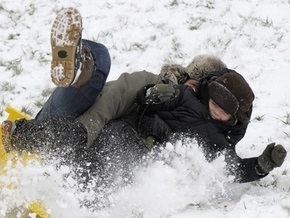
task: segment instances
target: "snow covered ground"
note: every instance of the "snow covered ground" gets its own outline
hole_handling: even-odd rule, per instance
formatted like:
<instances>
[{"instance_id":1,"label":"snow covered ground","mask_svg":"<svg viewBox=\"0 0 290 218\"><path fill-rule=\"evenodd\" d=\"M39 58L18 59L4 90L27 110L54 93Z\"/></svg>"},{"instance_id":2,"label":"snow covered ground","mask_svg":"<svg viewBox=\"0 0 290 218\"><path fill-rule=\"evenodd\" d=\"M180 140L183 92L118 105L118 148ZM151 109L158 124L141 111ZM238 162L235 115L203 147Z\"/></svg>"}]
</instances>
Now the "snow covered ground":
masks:
<instances>
[{"instance_id":1,"label":"snow covered ground","mask_svg":"<svg viewBox=\"0 0 290 218\"><path fill-rule=\"evenodd\" d=\"M144 69L158 74L163 63L177 63L186 66L197 54L214 54L220 57L228 66L243 74L250 84L256 95L251 123L245 137L237 146L237 150L241 157L259 156L269 142L281 143L290 151L290 46L290 0L148 0L144 1L126 0L105 1L75 0L13 0L1 0L0 5L0 103L1 121L7 116L3 111L6 105L11 105L28 113L35 115L54 87L50 80L50 30L53 19L62 8L72 6L77 8L82 13L84 26L83 37L105 44L109 49L112 60L112 67L109 80L115 79L123 72L131 72ZM30 200L39 199L45 203L53 217L113 217L176 218L199 217L242 217L285 218L290 216L290 160L288 156L281 168L276 169L267 177L259 181L246 184L231 184L222 172L223 162L221 158L212 163L207 163L193 141L183 144L169 145L162 154L169 159L169 163L159 162L152 163L149 167L136 170L135 182L111 194L108 198L111 203L109 207L92 212L79 206L79 199L94 197L95 193L89 191L85 193L80 192L75 188L76 182L69 177L63 182L62 175L67 174L69 169L64 167L56 171L53 166L30 165L26 166L18 165L5 176L0 177L0 181L11 180L17 185L14 189L1 188L0 193L0 217L7 217L6 213L14 207L27 204Z\"/></svg>"}]
</instances>

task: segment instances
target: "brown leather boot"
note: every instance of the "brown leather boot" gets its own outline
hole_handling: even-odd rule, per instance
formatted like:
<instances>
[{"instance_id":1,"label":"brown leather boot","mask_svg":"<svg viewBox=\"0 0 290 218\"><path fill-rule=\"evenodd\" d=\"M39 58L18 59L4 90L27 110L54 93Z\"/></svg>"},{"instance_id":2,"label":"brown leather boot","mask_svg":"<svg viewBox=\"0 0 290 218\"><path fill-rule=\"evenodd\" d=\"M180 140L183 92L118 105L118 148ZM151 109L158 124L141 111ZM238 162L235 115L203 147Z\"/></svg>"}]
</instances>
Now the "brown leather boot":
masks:
<instances>
[{"instance_id":1,"label":"brown leather boot","mask_svg":"<svg viewBox=\"0 0 290 218\"><path fill-rule=\"evenodd\" d=\"M77 88L86 83L90 78L92 74L92 72L94 68L94 62L93 57L91 53L89 48L85 45L82 45L82 51L81 68L79 74L80 75L77 75L72 85L73 86Z\"/></svg>"},{"instance_id":2,"label":"brown leather boot","mask_svg":"<svg viewBox=\"0 0 290 218\"><path fill-rule=\"evenodd\" d=\"M8 152L11 150L11 137L13 132L15 128L16 127L14 122L9 120L4 120L6 121L3 121L1 126L2 136L2 143L0 141L0 145L2 144L3 146L5 151ZM1 147L0 151L2 149Z\"/></svg>"}]
</instances>

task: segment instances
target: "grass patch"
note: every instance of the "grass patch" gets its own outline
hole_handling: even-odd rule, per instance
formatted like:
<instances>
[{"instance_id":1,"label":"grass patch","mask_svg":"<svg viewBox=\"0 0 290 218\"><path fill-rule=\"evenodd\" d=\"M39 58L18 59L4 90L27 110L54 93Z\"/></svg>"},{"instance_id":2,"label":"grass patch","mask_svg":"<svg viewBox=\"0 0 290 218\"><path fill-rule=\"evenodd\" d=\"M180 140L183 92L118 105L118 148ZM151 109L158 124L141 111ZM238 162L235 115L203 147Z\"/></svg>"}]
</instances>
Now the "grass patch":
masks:
<instances>
[{"instance_id":1,"label":"grass patch","mask_svg":"<svg viewBox=\"0 0 290 218\"><path fill-rule=\"evenodd\" d=\"M3 82L2 81L0 90L4 92L12 92L15 88L16 86L10 82Z\"/></svg>"}]
</instances>

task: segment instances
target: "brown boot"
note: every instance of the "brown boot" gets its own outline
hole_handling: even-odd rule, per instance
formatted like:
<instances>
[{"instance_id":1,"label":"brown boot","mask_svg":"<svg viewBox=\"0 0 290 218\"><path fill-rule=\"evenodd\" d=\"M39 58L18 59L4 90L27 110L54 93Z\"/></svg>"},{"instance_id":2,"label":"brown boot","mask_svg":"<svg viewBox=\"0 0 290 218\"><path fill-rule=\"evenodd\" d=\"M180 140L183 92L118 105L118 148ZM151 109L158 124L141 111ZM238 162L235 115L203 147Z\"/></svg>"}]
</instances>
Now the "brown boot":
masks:
<instances>
[{"instance_id":1,"label":"brown boot","mask_svg":"<svg viewBox=\"0 0 290 218\"><path fill-rule=\"evenodd\" d=\"M77 88L86 83L90 78L92 74L92 72L94 68L94 62L93 57L91 53L89 48L85 45L82 45L82 52L81 69L78 76L77 75L72 85L73 86Z\"/></svg>"},{"instance_id":2,"label":"brown boot","mask_svg":"<svg viewBox=\"0 0 290 218\"><path fill-rule=\"evenodd\" d=\"M11 150L11 140L12 134L15 128L16 127L14 122L9 120L5 120L5 122L4 120L1 126L2 130L1 129L2 133L2 143L6 152L12 151Z\"/></svg>"}]
</instances>

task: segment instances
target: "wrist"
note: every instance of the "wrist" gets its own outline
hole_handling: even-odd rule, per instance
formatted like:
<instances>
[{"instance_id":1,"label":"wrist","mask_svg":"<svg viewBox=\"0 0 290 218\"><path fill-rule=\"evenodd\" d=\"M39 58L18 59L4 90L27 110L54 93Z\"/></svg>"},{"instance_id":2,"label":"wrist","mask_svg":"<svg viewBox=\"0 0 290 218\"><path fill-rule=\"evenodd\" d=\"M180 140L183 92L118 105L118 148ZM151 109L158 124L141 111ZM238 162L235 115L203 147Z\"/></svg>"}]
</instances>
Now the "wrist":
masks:
<instances>
[{"instance_id":1,"label":"wrist","mask_svg":"<svg viewBox=\"0 0 290 218\"><path fill-rule=\"evenodd\" d=\"M255 171L257 175L262 176L266 175L267 173L262 170L257 163L255 166Z\"/></svg>"}]
</instances>

